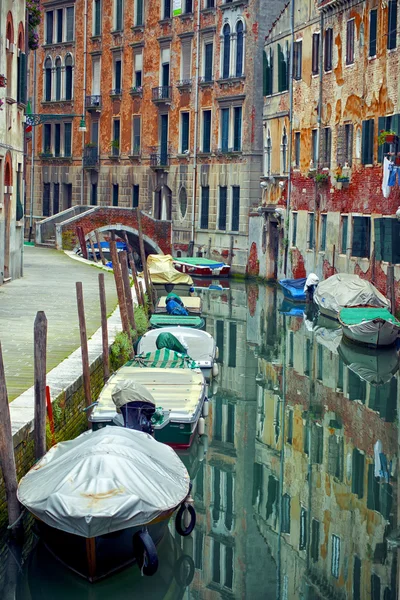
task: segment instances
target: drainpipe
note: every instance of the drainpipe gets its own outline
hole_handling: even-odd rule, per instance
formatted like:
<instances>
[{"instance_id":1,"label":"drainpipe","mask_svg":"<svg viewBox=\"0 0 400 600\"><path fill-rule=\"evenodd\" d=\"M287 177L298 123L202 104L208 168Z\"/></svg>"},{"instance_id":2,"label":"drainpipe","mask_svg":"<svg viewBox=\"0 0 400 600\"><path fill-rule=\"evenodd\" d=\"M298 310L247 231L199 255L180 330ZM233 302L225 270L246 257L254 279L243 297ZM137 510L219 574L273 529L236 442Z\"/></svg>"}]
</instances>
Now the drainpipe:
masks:
<instances>
[{"instance_id":1,"label":"drainpipe","mask_svg":"<svg viewBox=\"0 0 400 600\"><path fill-rule=\"evenodd\" d=\"M197 17L196 48L195 79L195 102L194 135L193 169L192 190L192 216L191 231L192 253L192 257L194 254L195 230L195 212L196 196L197 174L197 154L198 132L198 117L199 95L199 69L200 47L200 16L201 0L197 0Z\"/></svg>"},{"instance_id":2,"label":"drainpipe","mask_svg":"<svg viewBox=\"0 0 400 600\"><path fill-rule=\"evenodd\" d=\"M317 125L318 123L317 144L317 164L316 166L318 170L320 163L321 155L321 136L322 114L323 86L322 87L323 79L323 29L324 23L322 10L320 16L320 26L319 71L319 89L318 110ZM315 226L314 229L315 233L314 244L314 271L316 270L317 264L317 247L319 244L319 235L320 213L317 214L317 207L318 185L315 181L314 219Z\"/></svg>"},{"instance_id":3,"label":"drainpipe","mask_svg":"<svg viewBox=\"0 0 400 600\"><path fill-rule=\"evenodd\" d=\"M36 125L32 126L31 151L31 169L30 192L30 211L29 228L29 232L28 241L31 241L33 225L33 216L34 194L34 157L36 149L35 147L36 139ZM33 72L33 76L32 80L33 84L32 107L31 105L32 114L36 114L36 95L37 73L37 50L34 50ZM28 30L27 33L28 36Z\"/></svg>"},{"instance_id":4,"label":"drainpipe","mask_svg":"<svg viewBox=\"0 0 400 600\"><path fill-rule=\"evenodd\" d=\"M86 96L87 74L87 32L88 10L88 5L87 0L84 0L84 20L83 59L83 97L82 118L85 122L85 102ZM80 204L83 205L84 203L84 158L85 136L85 132L83 132L82 139L82 170L81 183L80 200Z\"/></svg>"},{"instance_id":5,"label":"drainpipe","mask_svg":"<svg viewBox=\"0 0 400 600\"><path fill-rule=\"evenodd\" d=\"M292 177L292 144L293 122L293 72L294 50L294 4L295 0L291 0L290 7L290 31L291 35L290 52L289 83L289 134L288 157L288 181L286 207L286 216L287 228L286 226L287 242L284 251L284 274L287 274L288 251L290 228L290 207L292 183L291 179Z\"/></svg>"}]
</instances>

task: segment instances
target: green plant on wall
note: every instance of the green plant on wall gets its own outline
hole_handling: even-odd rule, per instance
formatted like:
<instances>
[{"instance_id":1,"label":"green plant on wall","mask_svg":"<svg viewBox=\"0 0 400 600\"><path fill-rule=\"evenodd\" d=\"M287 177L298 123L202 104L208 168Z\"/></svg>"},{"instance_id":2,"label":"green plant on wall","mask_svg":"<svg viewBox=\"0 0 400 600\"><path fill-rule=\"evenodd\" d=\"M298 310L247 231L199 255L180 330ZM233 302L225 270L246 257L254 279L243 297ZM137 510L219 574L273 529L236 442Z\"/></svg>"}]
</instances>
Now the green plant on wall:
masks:
<instances>
[{"instance_id":1,"label":"green plant on wall","mask_svg":"<svg viewBox=\"0 0 400 600\"><path fill-rule=\"evenodd\" d=\"M110 353L110 364L112 371L116 370L130 359L130 353L131 347L129 341L128 336L126 332L120 332L116 334L114 342L111 346Z\"/></svg>"}]
</instances>

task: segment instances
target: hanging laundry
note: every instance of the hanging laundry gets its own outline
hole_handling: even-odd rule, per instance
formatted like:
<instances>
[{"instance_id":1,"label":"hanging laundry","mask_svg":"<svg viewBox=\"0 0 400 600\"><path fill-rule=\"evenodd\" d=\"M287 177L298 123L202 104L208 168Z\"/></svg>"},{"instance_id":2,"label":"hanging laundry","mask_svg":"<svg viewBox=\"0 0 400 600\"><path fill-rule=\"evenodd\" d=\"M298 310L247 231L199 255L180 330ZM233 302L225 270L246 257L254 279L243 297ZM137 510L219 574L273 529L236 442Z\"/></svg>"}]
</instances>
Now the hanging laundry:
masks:
<instances>
[{"instance_id":1,"label":"hanging laundry","mask_svg":"<svg viewBox=\"0 0 400 600\"><path fill-rule=\"evenodd\" d=\"M388 198L390 194L391 189L388 185L388 183L390 172L389 168L392 164L385 156L384 161L383 172L382 191L384 198Z\"/></svg>"},{"instance_id":2,"label":"hanging laundry","mask_svg":"<svg viewBox=\"0 0 400 600\"><path fill-rule=\"evenodd\" d=\"M387 186L392 187L396 184L396 180L398 176L398 181L400 184L400 168L392 164L394 163L390 163L389 168L389 176Z\"/></svg>"}]
</instances>

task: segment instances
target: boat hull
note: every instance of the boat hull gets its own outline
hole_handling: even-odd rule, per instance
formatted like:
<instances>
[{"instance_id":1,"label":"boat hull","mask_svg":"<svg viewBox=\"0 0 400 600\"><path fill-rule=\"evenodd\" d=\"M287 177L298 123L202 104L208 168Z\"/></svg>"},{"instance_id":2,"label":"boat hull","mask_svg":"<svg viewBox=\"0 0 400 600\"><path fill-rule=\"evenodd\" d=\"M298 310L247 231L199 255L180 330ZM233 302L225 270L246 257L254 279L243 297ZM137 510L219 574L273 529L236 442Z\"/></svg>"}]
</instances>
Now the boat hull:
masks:
<instances>
[{"instance_id":1,"label":"boat hull","mask_svg":"<svg viewBox=\"0 0 400 600\"><path fill-rule=\"evenodd\" d=\"M364 345L375 348L380 347L393 345L400 333L400 329L398 325L382 319L377 319L375 320L354 325L347 325L340 321L344 336L349 340L355 343Z\"/></svg>"},{"instance_id":2,"label":"boat hull","mask_svg":"<svg viewBox=\"0 0 400 600\"><path fill-rule=\"evenodd\" d=\"M307 298L304 290L304 286L307 278L301 278L297 280L281 279L279 283L285 298L293 302L305 303ZM294 285L290 282L295 282L295 285Z\"/></svg>"},{"instance_id":3,"label":"boat hull","mask_svg":"<svg viewBox=\"0 0 400 600\"><path fill-rule=\"evenodd\" d=\"M189 274L193 277L229 277L230 273L230 266L226 265L223 267L213 269L213 268L207 266L195 265L189 265L182 263L174 262L174 268L180 272Z\"/></svg>"}]
</instances>

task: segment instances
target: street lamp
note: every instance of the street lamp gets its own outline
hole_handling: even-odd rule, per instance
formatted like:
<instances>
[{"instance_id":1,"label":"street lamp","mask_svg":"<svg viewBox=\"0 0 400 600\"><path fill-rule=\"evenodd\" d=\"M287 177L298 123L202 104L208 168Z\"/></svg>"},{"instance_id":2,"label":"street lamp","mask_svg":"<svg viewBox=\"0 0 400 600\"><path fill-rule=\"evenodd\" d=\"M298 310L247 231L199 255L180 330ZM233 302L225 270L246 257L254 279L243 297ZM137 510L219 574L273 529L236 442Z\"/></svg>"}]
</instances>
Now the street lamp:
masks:
<instances>
[{"instance_id":1,"label":"street lamp","mask_svg":"<svg viewBox=\"0 0 400 600\"><path fill-rule=\"evenodd\" d=\"M78 130L78 131L82 132L86 132L87 130L86 124L84 116L83 115L81 121L80 119L80 124Z\"/></svg>"}]
</instances>

